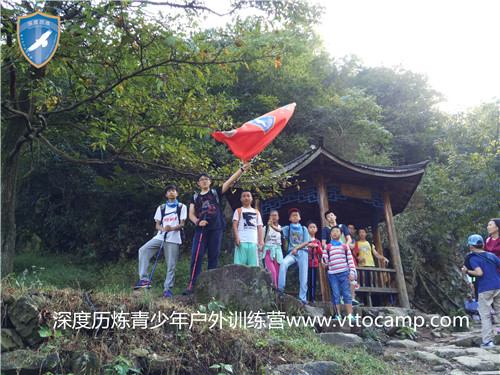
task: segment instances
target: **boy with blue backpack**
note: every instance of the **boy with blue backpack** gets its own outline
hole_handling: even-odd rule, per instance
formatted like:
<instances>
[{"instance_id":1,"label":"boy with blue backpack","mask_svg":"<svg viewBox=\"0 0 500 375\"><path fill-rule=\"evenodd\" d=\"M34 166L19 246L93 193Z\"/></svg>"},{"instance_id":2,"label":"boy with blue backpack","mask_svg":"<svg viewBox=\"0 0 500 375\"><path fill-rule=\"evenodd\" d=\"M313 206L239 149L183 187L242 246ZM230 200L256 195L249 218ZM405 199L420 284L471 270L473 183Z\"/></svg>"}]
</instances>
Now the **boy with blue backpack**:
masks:
<instances>
[{"instance_id":1,"label":"boy with blue backpack","mask_svg":"<svg viewBox=\"0 0 500 375\"><path fill-rule=\"evenodd\" d=\"M278 281L278 294L283 295L286 283L286 275L288 267L293 264L297 263L299 270L299 281L300 287L299 298L303 304L308 304L307 297L308 260L309 256L308 245L311 240L308 230L300 224L300 211L296 208L291 208L288 212L289 215L290 225L280 228L272 223L269 224L272 229L278 232L282 232L283 236L287 241L288 247L288 252L286 256L283 260L280 266Z\"/></svg>"}]
</instances>

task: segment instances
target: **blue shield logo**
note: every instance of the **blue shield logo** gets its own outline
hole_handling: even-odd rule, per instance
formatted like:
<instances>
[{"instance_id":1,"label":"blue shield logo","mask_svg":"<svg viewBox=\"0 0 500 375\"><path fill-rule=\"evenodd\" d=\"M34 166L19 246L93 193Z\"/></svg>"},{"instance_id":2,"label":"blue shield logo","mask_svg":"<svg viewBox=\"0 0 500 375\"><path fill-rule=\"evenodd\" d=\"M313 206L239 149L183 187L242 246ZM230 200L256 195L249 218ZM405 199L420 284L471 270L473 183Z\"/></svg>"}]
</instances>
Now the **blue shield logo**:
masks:
<instances>
[{"instance_id":1,"label":"blue shield logo","mask_svg":"<svg viewBox=\"0 0 500 375\"><path fill-rule=\"evenodd\" d=\"M48 15L40 12L37 12L30 15L18 17L17 30L18 41L22 52L26 59L33 65L38 68L42 67L50 61L56 50L59 42L60 32L60 17Z\"/></svg>"},{"instance_id":2,"label":"blue shield logo","mask_svg":"<svg viewBox=\"0 0 500 375\"><path fill-rule=\"evenodd\" d=\"M256 119L249 121L249 123L259 126L266 134L274 125L275 121L275 117L269 116L263 116Z\"/></svg>"}]
</instances>

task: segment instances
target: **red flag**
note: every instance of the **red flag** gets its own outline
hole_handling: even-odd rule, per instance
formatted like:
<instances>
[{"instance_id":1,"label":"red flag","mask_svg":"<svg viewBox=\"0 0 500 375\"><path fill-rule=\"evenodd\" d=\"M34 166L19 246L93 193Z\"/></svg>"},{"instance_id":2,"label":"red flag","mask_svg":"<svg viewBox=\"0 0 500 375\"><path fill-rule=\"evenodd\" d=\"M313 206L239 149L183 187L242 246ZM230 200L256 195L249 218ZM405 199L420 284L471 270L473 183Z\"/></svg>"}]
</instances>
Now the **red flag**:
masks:
<instances>
[{"instance_id":1,"label":"red flag","mask_svg":"<svg viewBox=\"0 0 500 375\"><path fill-rule=\"evenodd\" d=\"M261 152L279 133L284 127L293 114L296 104L292 103L261 116L244 124L239 128L231 131L221 132L213 132L212 135L217 141L226 143L230 148L235 156L246 162L254 156Z\"/></svg>"}]
</instances>

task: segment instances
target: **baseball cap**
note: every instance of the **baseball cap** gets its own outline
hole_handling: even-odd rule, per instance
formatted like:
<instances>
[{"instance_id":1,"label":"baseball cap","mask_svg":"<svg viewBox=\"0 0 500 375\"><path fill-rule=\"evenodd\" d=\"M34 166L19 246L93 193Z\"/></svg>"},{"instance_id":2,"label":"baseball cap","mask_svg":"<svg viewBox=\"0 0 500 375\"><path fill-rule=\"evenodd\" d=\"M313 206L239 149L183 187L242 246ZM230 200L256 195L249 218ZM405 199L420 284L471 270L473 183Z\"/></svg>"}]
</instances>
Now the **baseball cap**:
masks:
<instances>
[{"instance_id":1,"label":"baseball cap","mask_svg":"<svg viewBox=\"0 0 500 375\"><path fill-rule=\"evenodd\" d=\"M172 189L176 191L177 192L178 192L178 188L174 185L172 184L170 184L166 186L165 189L165 193Z\"/></svg>"},{"instance_id":2,"label":"baseball cap","mask_svg":"<svg viewBox=\"0 0 500 375\"><path fill-rule=\"evenodd\" d=\"M468 244L466 245L479 246L483 246L484 244L483 238L479 235L476 234L472 235L468 238Z\"/></svg>"},{"instance_id":3,"label":"baseball cap","mask_svg":"<svg viewBox=\"0 0 500 375\"><path fill-rule=\"evenodd\" d=\"M292 208L288 210L288 213L289 215L294 212L298 212L300 215L300 210L296 208Z\"/></svg>"}]
</instances>

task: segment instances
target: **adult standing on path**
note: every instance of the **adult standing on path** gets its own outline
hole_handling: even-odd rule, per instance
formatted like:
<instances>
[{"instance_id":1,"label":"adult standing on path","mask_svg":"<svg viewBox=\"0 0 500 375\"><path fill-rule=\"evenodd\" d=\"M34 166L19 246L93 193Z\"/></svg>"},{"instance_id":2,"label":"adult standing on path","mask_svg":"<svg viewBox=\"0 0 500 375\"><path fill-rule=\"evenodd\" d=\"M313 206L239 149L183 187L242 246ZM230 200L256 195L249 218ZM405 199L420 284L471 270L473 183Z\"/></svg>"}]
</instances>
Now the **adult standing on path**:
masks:
<instances>
[{"instance_id":1,"label":"adult standing on path","mask_svg":"<svg viewBox=\"0 0 500 375\"><path fill-rule=\"evenodd\" d=\"M484 244L483 238L479 235L473 235L468 238L468 246L473 254L469 260L472 269L468 268L465 265L461 268L463 273L477 278L477 282L479 298L478 300L479 308L478 308L481 319L482 327L482 342L481 347L495 347L490 305L496 310L497 319L500 320L500 274L497 270L500 265L500 259L492 254L483 250L482 248Z\"/></svg>"},{"instance_id":2,"label":"adult standing on path","mask_svg":"<svg viewBox=\"0 0 500 375\"><path fill-rule=\"evenodd\" d=\"M248 163L239 168L223 185L216 188L211 188L212 180L209 174L205 173L201 173L197 178L197 183L201 190L200 192L193 195L189 205L189 219L193 222L196 227L193 241L190 271L190 282L188 286L181 294L186 295L191 294L198 276L201 272L201 268L205 252L207 250L208 266L208 270L217 268L222 237L225 224L221 204L222 197L234 182L242 175L244 171L250 168L251 164Z\"/></svg>"},{"instance_id":3,"label":"adult standing on path","mask_svg":"<svg viewBox=\"0 0 500 375\"><path fill-rule=\"evenodd\" d=\"M486 240L485 245L485 250L494 254L500 259L500 218L493 218L488 222L487 229L489 236Z\"/></svg>"}]
</instances>

